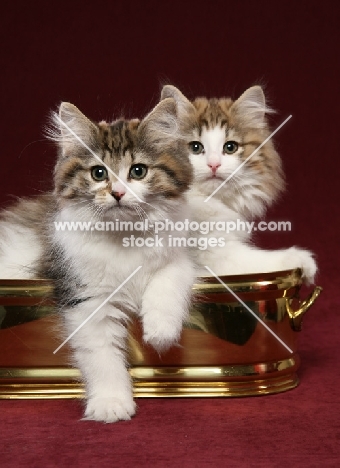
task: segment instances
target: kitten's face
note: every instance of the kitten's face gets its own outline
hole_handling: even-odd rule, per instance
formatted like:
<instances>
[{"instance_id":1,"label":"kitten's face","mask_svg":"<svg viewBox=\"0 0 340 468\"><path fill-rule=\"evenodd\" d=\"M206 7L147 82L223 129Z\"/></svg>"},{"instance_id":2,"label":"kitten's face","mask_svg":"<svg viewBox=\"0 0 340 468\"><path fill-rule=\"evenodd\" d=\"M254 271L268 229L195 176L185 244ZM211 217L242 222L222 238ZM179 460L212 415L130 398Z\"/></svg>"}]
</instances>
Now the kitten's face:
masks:
<instances>
[{"instance_id":1,"label":"kitten's face","mask_svg":"<svg viewBox=\"0 0 340 468\"><path fill-rule=\"evenodd\" d=\"M142 192L145 186L142 182L145 170L141 164L135 166L134 159L134 152L139 121L128 121L120 120L110 125L103 122L98 125L93 124L84 119L74 111L74 119L78 119L78 128L73 121L67 120L75 134L82 133L81 139L92 151L90 151L78 141L65 142L63 146L63 153L58 162L55 173L55 185L57 194L64 205L69 202L74 204L85 205L89 204L99 212L104 213L115 208L119 210L130 205L138 199L126 188L131 185L134 193L139 192L139 198L143 196ZM113 175L118 175L120 180Z\"/></svg>"},{"instance_id":2,"label":"kitten's face","mask_svg":"<svg viewBox=\"0 0 340 468\"><path fill-rule=\"evenodd\" d=\"M270 134L264 114L270 110L266 106L263 91L259 86L254 86L243 93L241 97L234 102L229 98L215 99L197 98L192 103L195 109L196 125L191 133L190 152L190 159L194 168L194 185L196 189L208 197L224 182L226 183L213 195L229 207L247 216L261 215L267 205L273 202L283 187L283 178L280 159L274 148L272 141L268 141L256 152L259 147ZM179 90L172 86L164 86L162 93L163 98L172 97L182 103L187 100Z\"/></svg>"},{"instance_id":3,"label":"kitten's face","mask_svg":"<svg viewBox=\"0 0 340 468\"><path fill-rule=\"evenodd\" d=\"M198 98L193 103L197 111L198 129L190 146L191 154L190 158L194 168L195 185L200 187L201 191L209 196L224 182L223 186L213 195L230 205L229 206L246 214L261 215L265 207L274 201L283 186L283 182L280 158L276 152L270 140L261 148L256 150L270 134L264 115L265 103L261 88L256 87L250 89L235 102L230 99L212 99Z\"/></svg>"},{"instance_id":4,"label":"kitten's face","mask_svg":"<svg viewBox=\"0 0 340 468\"><path fill-rule=\"evenodd\" d=\"M191 161L194 167L195 175L195 183L200 184L202 189L212 191L226 179L240 166L244 152L244 148L242 144L242 140L235 129L228 128L225 117L222 122L214 125L199 124L199 130L194 134L194 139L189 145Z\"/></svg>"},{"instance_id":5,"label":"kitten's face","mask_svg":"<svg viewBox=\"0 0 340 468\"><path fill-rule=\"evenodd\" d=\"M162 103L140 123L138 120L119 120L110 124L103 122L96 124L90 121L76 108L70 104L61 104L60 119L69 127L61 128L61 153L55 171L55 190L61 204L77 207L78 212L91 210L93 216L102 219L121 219L140 216L142 210L149 213L156 204L156 210L180 198L190 185L192 177L192 168L190 164L187 143L168 136L166 127L169 113L175 110L174 103ZM72 132L81 139L75 138Z\"/></svg>"}]
</instances>

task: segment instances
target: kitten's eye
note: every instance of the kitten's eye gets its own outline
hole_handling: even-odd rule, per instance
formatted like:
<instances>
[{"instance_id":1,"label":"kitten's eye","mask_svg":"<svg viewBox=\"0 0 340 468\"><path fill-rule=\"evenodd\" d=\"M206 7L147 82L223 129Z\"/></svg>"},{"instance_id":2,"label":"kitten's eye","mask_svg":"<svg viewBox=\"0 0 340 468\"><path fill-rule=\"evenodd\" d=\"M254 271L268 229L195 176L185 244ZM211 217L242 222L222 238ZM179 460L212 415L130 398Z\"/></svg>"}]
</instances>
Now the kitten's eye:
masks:
<instances>
[{"instance_id":1,"label":"kitten's eye","mask_svg":"<svg viewBox=\"0 0 340 468\"><path fill-rule=\"evenodd\" d=\"M105 167L101 166L94 166L91 171L91 175L94 180L98 182L106 180L108 177L108 173Z\"/></svg>"},{"instance_id":2,"label":"kitten's eye","mask_svg":"<svg viewBox=\"0 0 340 468\"><path fill-rule=\"evenodd\" d=\"M204 147L203 144L198 141L194 141L189 143L190 150L191 150L193 154L197 155L202 153L204 151Z\"/></svg>"},{"instance_id":3,"label":"kitten's eye","mask_svg":"<svg viewBox=\"0 0 340 468\"><path fill-rule=\"evenodd\" d=\"M147 174L148 170L146 165L142 164L136 164L132 166L131 165L129 176L133 179L140 180L144 178Z\"/></svg>"},{"instance_id":4,"label":"kitten's eye","mask_svg":"<svg viewBox=\"0 0 340 468\"><path fill-rule=\"evenodd\" d=\"M224 144L223 148L223 152L228 154L232 154L236 152L238 149L238 143L234 141L228 141Z\"/></svg>"}]
</instances>

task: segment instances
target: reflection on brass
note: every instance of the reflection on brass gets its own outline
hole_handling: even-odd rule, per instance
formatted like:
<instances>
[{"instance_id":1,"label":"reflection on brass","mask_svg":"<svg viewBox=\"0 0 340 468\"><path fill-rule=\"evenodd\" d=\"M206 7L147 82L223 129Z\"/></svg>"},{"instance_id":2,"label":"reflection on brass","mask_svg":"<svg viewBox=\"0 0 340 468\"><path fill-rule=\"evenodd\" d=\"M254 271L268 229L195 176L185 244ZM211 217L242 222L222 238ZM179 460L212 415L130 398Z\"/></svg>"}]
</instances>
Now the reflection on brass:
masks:
<instances>
[{"instance_id":1,"label":"reflection on brass","mask_svg":"<svg viewBox=\"0 0 340 468\"><path fill-rule=\"evenodd\" d=\"M40 297L45 296L49 294L53 291L53 285L46 280L1 280L0 297L16 297L14 298L23 297Z\"/></svg>"},{"instance_id":2,"label":"reflection on brass","mask_svg":"<svg viewBox=\"0 0 340 468\"><path fill-rule=\"evenodd\" d=\"M18 306L0 306L0 328L2 329L9 328L32 321L37 320L53 313L54 311L53 306L48 306L40 304L31 306L33 305L28 306L24 305Z\"/></svg>"},{"instance_id":3,"label":"reflection on brass","mask_svg":"<svg viewBox=\"0 0 340 468\"><path fill-rule=\"evenodd\" d=\"M172 381L162 382L138 382L134 384L134 397L226 397L233 397L256 396L274 394L293 389L298 385L299 381L296 374L261 380L255 379L251 381L207 382L203 381L193 382L185 382L177 383ZM58 383L50 384L32 384L28 383L18 384L7 384L1 385L0 399L81 399L85 397L84 389L80 383Z\"/></svg>"},{"instance_id":4,"label":"reflection on brass","mask_svg":"<svg viewBox=\"0 0 340 468\"><path fill-rule=\"evenodd\" d=\"M299 363L299 357L295 356L282 361L252 365L210 366L204 367L161 367L157 368L145 367L134 367L130 369L135 397L157 397L230 396L251 396L281 392L295 387L299 383L295 371ZM23 369L11 368L13 369L0 369L0 399L47 398L52 399L59 398L84 398L84 389L80 381L80 374L77 369L67 368Z\"/></svg>"},{"instance_id":5,"label":"reflection on brass","mask_svg":"<svg viewBox=\"0 0 340 468\"><path fill-rule=\"evenodd\" d=\"M228 277L221 278L271 330L292 350L292 354L247 311L214 277L202 277L193 289L194 299L189 319L184 328L179 344L160 356L149 346L143 342L141 324L136 320L131 324L129 336L129 353L130 371L134 385L134 393L136 397L191 396L243 396L276 393L294 388L298 383L296 372L299 366L296 331L301 329L302 317L320 294L321 288L317 287L305 301L298 301L302 272L298 269L290 271ZM60 319L55 313L50 297L54 286L46 280L0 280L0 398L84 398L84 391L80 381L79 370L69 367L70 355L67 345L54 356L53 352L61 341L58 334Z\"/></svg>"},{"instance_id":6,"label":"reflection on brass","mask_svg":"<svg viewBox=\"0 0 340 468\"><path fill-rule=\"evenodd\" d=\"M240 345L245 344L253 334L257 324L257 320L242 306L238 303L198 303L192 308L189 320L186 325L187 328L199 330L212 334L228 342ZM248 302L247 304L259 317L258 303L254 302Z\"/></svg>"}]
</instances>

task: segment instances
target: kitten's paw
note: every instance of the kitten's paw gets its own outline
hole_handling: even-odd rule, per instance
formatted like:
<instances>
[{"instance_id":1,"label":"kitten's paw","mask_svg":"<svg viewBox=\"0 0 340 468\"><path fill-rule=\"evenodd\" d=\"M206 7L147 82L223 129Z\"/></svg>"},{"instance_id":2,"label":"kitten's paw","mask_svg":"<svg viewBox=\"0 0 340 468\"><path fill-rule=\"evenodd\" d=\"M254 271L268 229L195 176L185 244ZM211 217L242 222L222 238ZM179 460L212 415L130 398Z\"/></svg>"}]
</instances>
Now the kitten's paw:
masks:
<instances>
[{"instance_id":1,"label":"kitten's paw","mask_svg":"<svg viewBox=\"0 0 340 468\"><path fill-rule=\"evenodd\" d=\"M317 265L314 258L313 253L307 250L301 249L296 247L292 247L286 250L286 254L284 259L284 263L283 267L288 269L293 268L301 268L303 272L303 277L307 284L313 284L317 270Z\"/></svg>"},{"instance_id":2,"label":"kitten's paw","mask_svg":"<svg viewBox=\"0 0 340 468\"><path fill-rule=\"evenodd\" d=\"M92 420L99 421L107 423L111 423L116 422L120 420L130 420L135 413L136 409L136 405L132 398L119 398L110 397L106 398L90 398L87 402L84 420Z\"/></svg>"},{"instance_id":3,"label":"kitten's paw","mask_svg":"<svg viewBox=\"0 0 340 468\"><path fill-rule=\"evenodd\" d=\"M180 337L182 329L182 324L180 323L174 324L167 321L163 318L161 323L158 321L153 320L149 317L145 317L143 323L144 333L143 338L146 343L151 345L157 352L161 353L166 351L172 346L177 343ZM149 316L152 314L148 313Z\"/></svg>"}]
</instances>

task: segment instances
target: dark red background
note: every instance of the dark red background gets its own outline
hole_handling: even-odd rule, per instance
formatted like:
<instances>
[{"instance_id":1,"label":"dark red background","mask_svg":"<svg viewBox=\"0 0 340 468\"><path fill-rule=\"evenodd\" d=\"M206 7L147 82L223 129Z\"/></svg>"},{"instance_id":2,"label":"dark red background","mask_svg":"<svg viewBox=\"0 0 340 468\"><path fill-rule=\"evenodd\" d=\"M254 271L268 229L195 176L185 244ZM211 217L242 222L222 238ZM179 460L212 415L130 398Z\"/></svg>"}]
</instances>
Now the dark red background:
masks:
<instances>
[{"instance_id":1,"label":"dark red background","mask_svg":"<svg viewBox=\"0 0 340 468\"><path fill-rule=\"evenodd\" d=\"M318 281L325 289L323 296L309 313L301 340L302 349L301 388L289 394L259 399L247 399L245 405L252 417L249 424L258 437L244 439L244 461L229 466L248 466L258 460L258 466L284 466L287 460L307 461L306 466L335 466L338 450L339 424L329 418L333 410L339 412L339 399L332 389L339 386L338 342L340 321L338 317L339 231L339 173L338 134L340 101L339 84L339 3L335 0L266 1L262 0L158 1L61 1L53 3L39 0L30 2L5 0L1 5L1 107L0 206L6 206L12 197L34 194L49 188L56 151L41 135L49 112L64 100L72 102L93 119L112 119L123 114L127 117L142 116L157 102L161 84L167 82L175 84L190 98L198 95L238 97L247 87L257 83L265 85L270 104L279 112L272 118L273 128L292 113L293 117L275 137L284 164L288 185L286 193L268 214L268 219L293 221L292 233L270 233L258 237L258 244L278 247L296 244L315 250L320 266ZM136 421L118 426L126 438L135 440L136 460L144 461L149 446L168 452L168 464L156 466L181 466L168 435L159 431L159 418L175 418L170 433L175 439L178 425L188 438L176 439L187 456L187 466L209 466L209 459L200 455L212 429L216 438L210 466L226 465L236 443L239 451L247 431L235 414L242 406L241 400L199 400L163 401L161 405L150 400L142 403L141 426L143 418L150 429L147 441L144 432L137 432ZM13 463L15 459L15 441L22 440L28 451L37 450L42 461L29 466L42 466L49 442L41 435L38 449L33 442L41 405L36 402L8 402L5 413L10 425ZM94 427L99 438L100 425L77 422L73 404L63 402L63 412L53 424L60 439L64 416L75 422L67 424L68 450L81 450L82 429ZM311 428L298 430L292 422L302 405ZM203 412L204 427L197 428L194 441L190 435L197 413ZM299 443L294 445L295 455L290 452L288 430ZM323 411L316 411L315 398L326 398ZM113 466L127 466L132 459L127 454ZM48 424L49 403L45 402L44 423ZM113 455L116 451L113 431L109 442ZM257 447L263 447L266 457L263 465ZM285 430L284 449L280 443L282 426ZM225 429L222 414L233 423ZM20 415L17 408L32 416ZM22 432L22 416L27 431ZM30 430L32 417L37 419Z\"/></svg>"}]
</instances>

